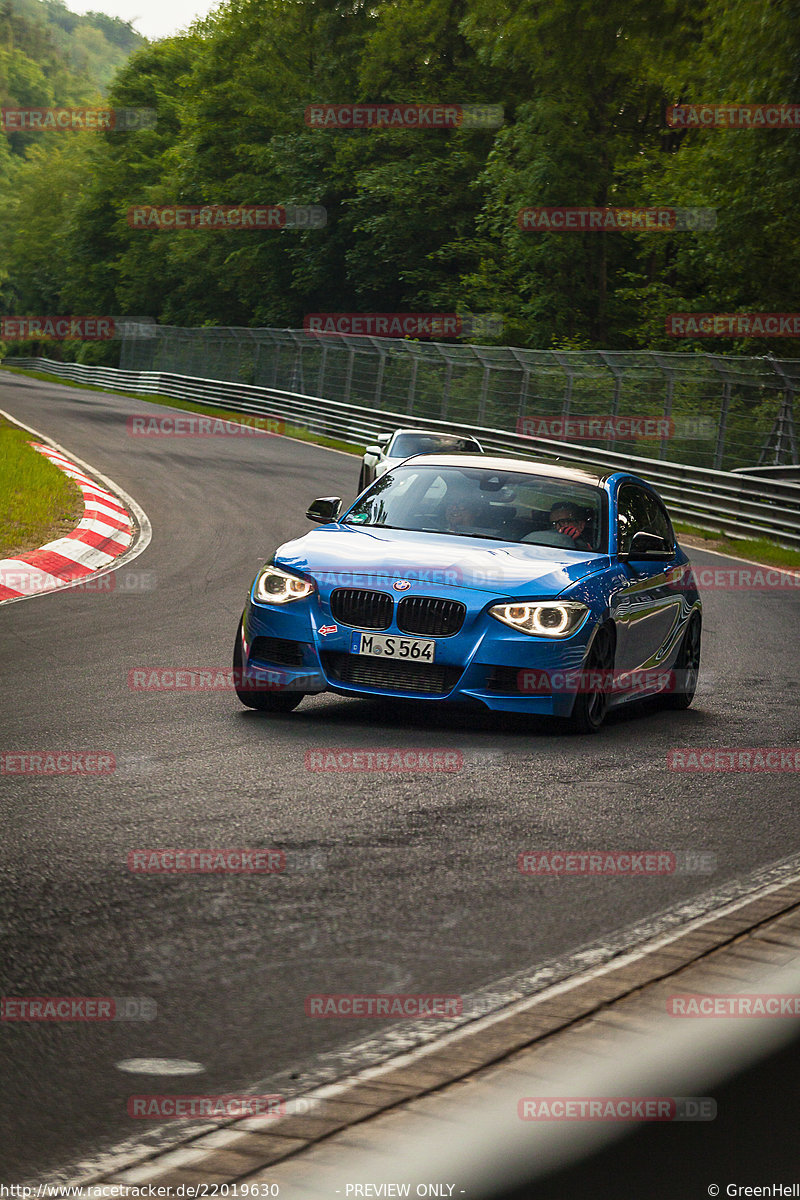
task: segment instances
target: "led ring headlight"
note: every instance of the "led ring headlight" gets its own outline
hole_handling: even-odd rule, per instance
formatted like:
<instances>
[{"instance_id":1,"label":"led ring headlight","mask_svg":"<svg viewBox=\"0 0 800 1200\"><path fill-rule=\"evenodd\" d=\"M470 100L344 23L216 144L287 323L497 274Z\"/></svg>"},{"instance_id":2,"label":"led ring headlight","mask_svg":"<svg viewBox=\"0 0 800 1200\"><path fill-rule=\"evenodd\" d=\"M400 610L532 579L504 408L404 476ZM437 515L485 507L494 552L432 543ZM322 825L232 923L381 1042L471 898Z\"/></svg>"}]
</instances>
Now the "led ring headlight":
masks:
<instances>
[{"instance_id":1,"label":"led ring headlight","mask_svg":"<svg viewBox=\"0 0 800 1200\"><path fill-rule=\"evenodd\" d=\"M313 584L297 576L284 571L273 565L266 565L256 579L253 596L254 600L261 603L284 604L303 598L313 593L315 589Z\"/></svg>"},{"instance_id":2,"label":"led ring headlight","mask_svg":"<svg viewBox=\"0 0 800 1200\"><path fill-rule=\"evenodd\" d=\"M568 637L578 628L590 610L581 603L570 601L554 602L528 602L513 604L508 603L495 605L490 608L491 615L515 629L531 636L559 638Z\"/></svg>"}]
</instances>

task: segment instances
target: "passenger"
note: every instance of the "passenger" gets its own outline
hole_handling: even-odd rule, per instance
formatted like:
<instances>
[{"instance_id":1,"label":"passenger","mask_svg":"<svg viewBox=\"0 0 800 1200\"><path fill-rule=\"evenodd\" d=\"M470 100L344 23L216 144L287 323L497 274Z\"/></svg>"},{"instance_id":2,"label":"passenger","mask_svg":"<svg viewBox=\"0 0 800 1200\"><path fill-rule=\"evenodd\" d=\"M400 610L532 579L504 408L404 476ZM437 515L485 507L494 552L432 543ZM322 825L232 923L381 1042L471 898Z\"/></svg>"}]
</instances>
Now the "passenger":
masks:
<instances>
[{"instance_id":1,"label":"passenger","mask_svg":"<svg viewBox=\"0 0 800 1200\"><path fill-rule=\"evenodd\" d=\"M459 500L452 501L446 505L444 512L446 525L449 532L458 532L476 527L479 517L479 506L467 500Z\"/></svg>"}]
</instances>

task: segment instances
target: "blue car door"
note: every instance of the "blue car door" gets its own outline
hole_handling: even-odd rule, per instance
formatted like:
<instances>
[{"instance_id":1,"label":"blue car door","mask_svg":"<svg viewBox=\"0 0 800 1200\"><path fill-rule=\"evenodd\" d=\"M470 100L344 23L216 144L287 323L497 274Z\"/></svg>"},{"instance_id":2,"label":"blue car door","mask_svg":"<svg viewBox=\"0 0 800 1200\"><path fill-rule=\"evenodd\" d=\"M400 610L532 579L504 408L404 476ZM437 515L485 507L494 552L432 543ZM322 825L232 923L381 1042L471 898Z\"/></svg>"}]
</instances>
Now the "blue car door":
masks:
<instances>
[{"instance_id":1,"label":"blue car door","mask_svg":"<svg viewBox=\"0 0 800 1200\"><path fill-rule=\"evenodd\" d=\"M661 665L674 641L673 635L681 619L683 591L675 586L675 570L680 558L671 524L665 509L655 494L637 484L624 481L619 485L617 503L617 553L627 552L633 535L640 531L657 534L675 548L671 561L630 561L620 565L621 583L611 600L611 615L617 626L616 668L626 671Z\"/></svg>"}]
</instances>

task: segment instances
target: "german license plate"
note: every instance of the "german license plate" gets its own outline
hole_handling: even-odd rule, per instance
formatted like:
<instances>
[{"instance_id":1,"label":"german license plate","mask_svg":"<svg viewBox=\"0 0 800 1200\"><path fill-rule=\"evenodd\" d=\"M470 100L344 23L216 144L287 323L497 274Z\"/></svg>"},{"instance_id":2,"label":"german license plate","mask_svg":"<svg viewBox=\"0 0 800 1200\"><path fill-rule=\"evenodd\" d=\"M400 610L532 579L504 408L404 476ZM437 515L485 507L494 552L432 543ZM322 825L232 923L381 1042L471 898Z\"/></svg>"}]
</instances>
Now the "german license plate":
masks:
<instances>
[{"instance_id":1,"label":"german license plate","mask_svg":"<svg viewBox=\"0 0 800 1200\"><path fill-rule=\"evenodd\" d=\"M436 641L409 638L392 635L381 635L356 632L352 636L351 653L386 658L434 663Z\"/></svg>"}]
</instances>

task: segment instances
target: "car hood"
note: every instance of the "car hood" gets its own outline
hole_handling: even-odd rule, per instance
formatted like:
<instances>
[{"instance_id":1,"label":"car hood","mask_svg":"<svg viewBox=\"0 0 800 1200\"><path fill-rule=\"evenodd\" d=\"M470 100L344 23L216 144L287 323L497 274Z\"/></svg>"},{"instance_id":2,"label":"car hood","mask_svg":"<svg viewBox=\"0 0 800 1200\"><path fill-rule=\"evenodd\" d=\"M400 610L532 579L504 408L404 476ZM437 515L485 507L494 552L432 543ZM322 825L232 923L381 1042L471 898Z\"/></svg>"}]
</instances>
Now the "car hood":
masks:
<instances>
[{"instance_id":1,"label":"car hood","mask_svg":"<svg viewBox=\"0 0 800 1200\"><path fill-rule=\"evenodd\" d=\"M395 580L437 587L462 587L491 593L556 595L586 576L610 567L610 558L595 553L571 551L552 547L410 531L326 525L300 538L280 546L273 559L279 566L312 575L321 586L384 587Z\"/></svg>"}]
</instances>

